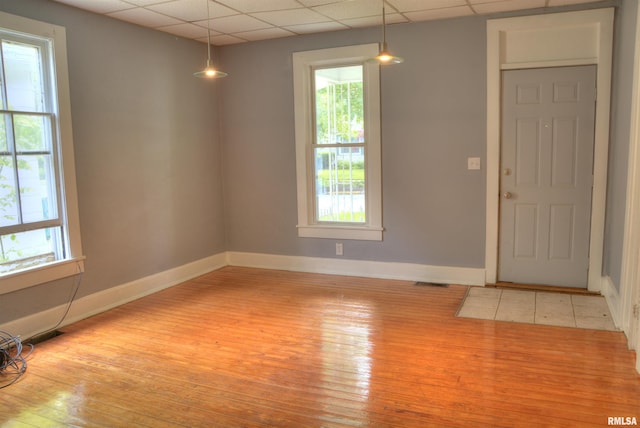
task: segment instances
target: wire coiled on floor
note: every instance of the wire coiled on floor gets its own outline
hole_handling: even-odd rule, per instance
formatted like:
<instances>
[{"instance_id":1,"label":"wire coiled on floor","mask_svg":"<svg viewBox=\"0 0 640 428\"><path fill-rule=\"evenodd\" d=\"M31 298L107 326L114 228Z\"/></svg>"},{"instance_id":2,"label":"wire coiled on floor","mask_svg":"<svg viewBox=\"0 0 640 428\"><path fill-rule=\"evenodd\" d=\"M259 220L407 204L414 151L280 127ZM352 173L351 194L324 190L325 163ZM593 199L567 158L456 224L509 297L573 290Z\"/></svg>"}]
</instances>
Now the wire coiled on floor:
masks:
<instances>
[{"instance_id":1,"label":"wire coiled on floor","mask_svg":"<svg viewBox=\"0 0 640 428\"><path fill-rule=\"evenodd\" d=\"M34 344L26 344L28 352L23 356L23 345L19 337L11 334L5 331L0 330L0 389L10 386L18 380L25 372L27 368L27 359L34 349ZM41 335L45 335L50 332L55 331L63 322L66 318L78 292L82 280L83 272L79 267L76 281L68 303L62 316L55 326Z\"/></svg>"},{"instance_id":2,"label":"wire coiled on floor","mask_svg":"<svg viewBox=\"0 0 640 428\"><path fill-rule=\"evenodd\" d=\"M27 353L23 356L23 346L19 336L14 336L7 332L0 330L0 389L11 385L17 381L27 369L27 364L26 360L33 350L33 345L27 345L29 348Z\"/></svg>"}]
</instances>

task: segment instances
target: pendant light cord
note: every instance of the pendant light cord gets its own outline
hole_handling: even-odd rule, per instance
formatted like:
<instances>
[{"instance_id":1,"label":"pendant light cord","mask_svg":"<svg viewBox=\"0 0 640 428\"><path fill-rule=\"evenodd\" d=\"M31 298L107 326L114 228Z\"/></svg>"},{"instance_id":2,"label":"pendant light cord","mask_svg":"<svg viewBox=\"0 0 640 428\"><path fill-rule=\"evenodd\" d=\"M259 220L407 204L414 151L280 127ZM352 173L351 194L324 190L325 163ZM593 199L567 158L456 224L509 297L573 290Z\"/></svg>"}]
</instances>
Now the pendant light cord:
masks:
<instances>
[{"instance_id":1,"label":"pendant light cord","mask_svg":"<svg viewBox=\"0 0 640 428\"><path fill-rule=\"evenodd\" d=\"M383 31L383 50L385 51L387 50L386 31L386 18L385 5L385 1L383 0L382 3L382 11Z\"/></svg>"},{"instance_id":2,"label":"pendant light cord","mask_svg":"<svg viewBox=\"0 0 640 428\"><path fill-rule=\"evenodd\" d=\"M210 1L206 0L207 10L207 40L208 52L207 63L207 67L208 69L210 65L211 55L211 43L210 16Z\"/></svg>"}]
</instances>

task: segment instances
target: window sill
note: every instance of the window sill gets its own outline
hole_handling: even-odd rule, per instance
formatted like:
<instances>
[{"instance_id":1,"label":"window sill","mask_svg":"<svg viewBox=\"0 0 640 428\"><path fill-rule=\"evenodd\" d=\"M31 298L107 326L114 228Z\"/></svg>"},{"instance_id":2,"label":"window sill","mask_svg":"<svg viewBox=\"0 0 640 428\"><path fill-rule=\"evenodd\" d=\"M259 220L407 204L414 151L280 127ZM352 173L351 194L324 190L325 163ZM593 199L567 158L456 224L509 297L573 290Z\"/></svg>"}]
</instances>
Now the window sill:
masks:
<instances>
[{"instance_id":1,"label":"window sill","mask_svg":"<svg viewBox=\"0 0 640 428\"><path fill-rule=\"evenodd\" d=\"M337 239L359 240L382 241L383 228L364 227L344 226L327 226L323 225L303 226L298 226L298 236L301 237Z\"/></svg>"},{"instance_id":2,"label":"window sill","mask_svg":"<svg viewBox=\"0 0 640 428\"><path fill-rule=\"evenodd\" d=\"M71 276L84 272L84 257L77 257L79 258L69 259L53 262L36 267L12 272L6 274L0 275L0 295L9 293Z\"/></svg>"}]
</instances>

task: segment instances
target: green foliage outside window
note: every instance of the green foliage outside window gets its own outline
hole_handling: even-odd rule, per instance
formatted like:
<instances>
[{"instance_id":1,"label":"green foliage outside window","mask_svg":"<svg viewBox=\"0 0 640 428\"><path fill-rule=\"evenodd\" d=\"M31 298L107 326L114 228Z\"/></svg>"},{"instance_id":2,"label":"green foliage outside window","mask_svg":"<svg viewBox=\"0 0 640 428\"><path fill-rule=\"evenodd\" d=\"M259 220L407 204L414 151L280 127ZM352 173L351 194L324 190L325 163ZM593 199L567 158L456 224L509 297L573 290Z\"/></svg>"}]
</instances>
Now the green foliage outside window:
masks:
<instances>
[{"instance_id":1,"label":"green foliage outside window","mask_svg":"<svg viewBox=\"0 0 640 428\"><path fill-rule=\"evenodd\" d=\"M4 220L17 221L16 215L11 213L17 205L17 190L12 172L14 168L12 155L8 155L7 125L6 121L11 121L14 134L16 138L15 144L21 152L40 151L46 148L43 138L43 116L37 116L4 114L0 122L0 160L0 215ZM14 249L6 250L2 239L0 239L0 264L22 256L22 251ZM17 166L19 171L25 171L32 170L32 165L25 159L17 157ZM35 191L35 189L24 186L20 189L22 195ZM12 241L17 241L17 236L12 234L8 237Z\"/></svg>"},{"instance_id":2,"label":"green foliage outside window","mask_svg":"<svg viewBox=\"0 0 640 428\"><path fill-rule=\"evenodd\" d=\"M363 95L363 82L334 83L316 91L316 134L317 144L329 144L352 143L362 141L364 124Z\"/></svg>"}]
</instances>

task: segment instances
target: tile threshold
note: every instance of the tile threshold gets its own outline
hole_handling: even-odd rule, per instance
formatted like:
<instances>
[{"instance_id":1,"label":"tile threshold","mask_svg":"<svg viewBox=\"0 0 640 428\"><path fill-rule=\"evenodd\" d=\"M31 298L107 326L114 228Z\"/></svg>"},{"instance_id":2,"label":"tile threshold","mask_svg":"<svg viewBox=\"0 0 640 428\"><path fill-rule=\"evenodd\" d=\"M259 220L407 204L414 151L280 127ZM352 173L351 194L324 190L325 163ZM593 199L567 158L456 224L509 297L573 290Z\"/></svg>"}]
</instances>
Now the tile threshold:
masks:
<instances>
[{"instance_id":1,"label":"tile threshold","mask_svg":"<svg viewBox=\"0 0 640 428\"><path fill-rule=\"evenodd\" d=\"M606 301L602 295L591 293L572 293L535 289L491 287L470 287L456 314L457 317L545 325L613 331L618 331L612 320Z\"/></svg>"}]
</instances>

